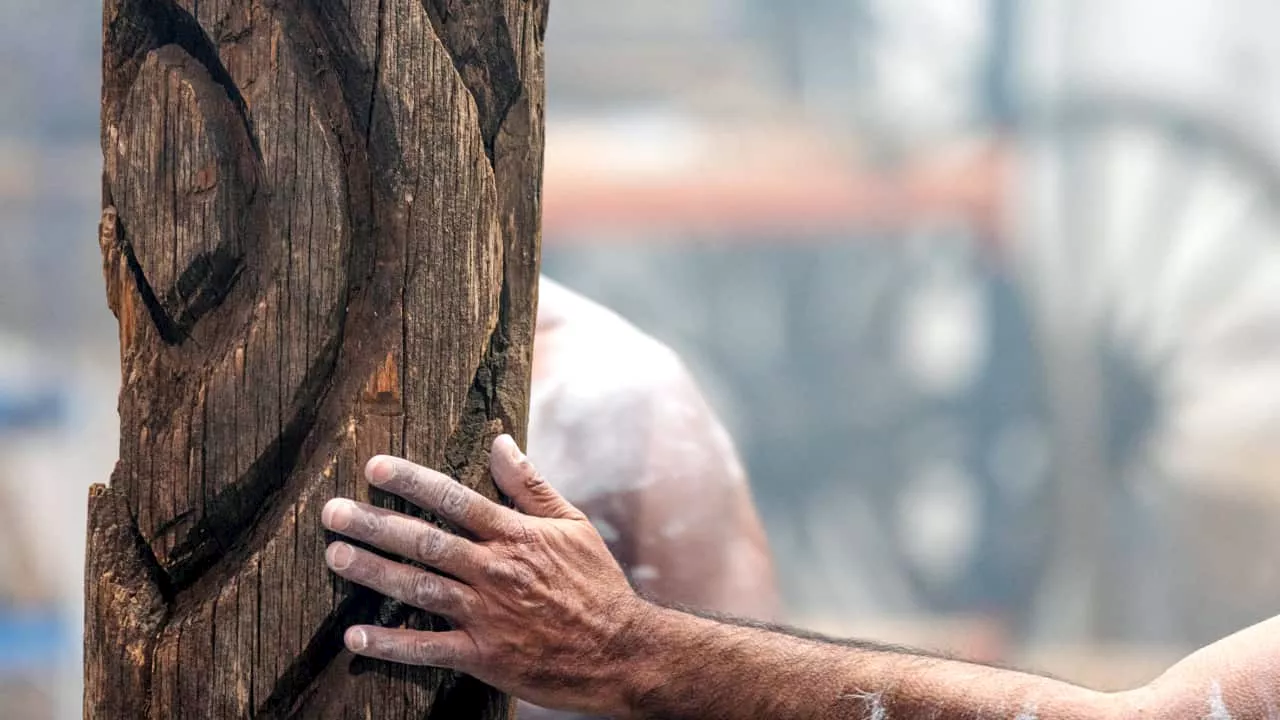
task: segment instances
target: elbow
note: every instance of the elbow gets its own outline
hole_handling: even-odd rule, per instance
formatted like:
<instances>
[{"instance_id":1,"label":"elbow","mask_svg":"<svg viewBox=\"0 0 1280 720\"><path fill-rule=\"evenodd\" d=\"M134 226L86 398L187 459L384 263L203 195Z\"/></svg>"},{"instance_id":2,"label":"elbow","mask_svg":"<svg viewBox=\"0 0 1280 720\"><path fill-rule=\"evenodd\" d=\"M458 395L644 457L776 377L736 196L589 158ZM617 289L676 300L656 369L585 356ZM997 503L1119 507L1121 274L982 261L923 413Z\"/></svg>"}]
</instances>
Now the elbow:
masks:
<instances>
[{"instance_id":1,"label":"elbow","mask_svg":"<svg viewBox=\"0 0 1280 720\"><path fill-rule=\"evenodd\" d=\"M1159 693L1153 692L1151 684L1137 689L1103 694L1106 709L1105 716L1107 720L1124 720L1128 718L1138 719L1147 718L1155 719L1159 718L1170 717L1162 705Z\"/></svg>"},{"instance_id":2,"label":"elbow","mask_svg":"<svg viewBox=\"0 0 1280 720\"><path fill-rule=\"evenodd\" d=\"M1187 683L1183 677L1171 683L1163 677L1138 689L1108 694L1111 710L1106 715L1108 720L1142 719L1161 720L1168 718L1229 718L1233 720L1263 720L1274 716L1263 707L1254 707L1238 698L1225 698L1223 688L1217 681Z\"/></svg>"}]
</instances>

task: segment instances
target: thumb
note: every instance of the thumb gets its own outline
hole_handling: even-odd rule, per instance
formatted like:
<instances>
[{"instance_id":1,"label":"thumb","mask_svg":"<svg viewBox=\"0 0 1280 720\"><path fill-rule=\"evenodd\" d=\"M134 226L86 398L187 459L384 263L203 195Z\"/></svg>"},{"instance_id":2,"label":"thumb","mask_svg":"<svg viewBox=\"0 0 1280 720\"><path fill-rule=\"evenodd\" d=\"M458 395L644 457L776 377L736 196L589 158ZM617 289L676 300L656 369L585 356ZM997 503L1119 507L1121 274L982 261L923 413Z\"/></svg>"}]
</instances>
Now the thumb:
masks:
<instances>
[{"instance_id":1,"label":"thumb","mask_svg":"<svg viewBox=\"0 0 1280 720\"><path fill-rule=\"evenodd\" d=\"M528 515L549 518L577 520L586 520L586 516L561 496L541 475L519 448L513 438L504 434L495 439L490 454L490 469L494 479L500 490L513 500L518 509Z\"/></svg>"}]
</instances>

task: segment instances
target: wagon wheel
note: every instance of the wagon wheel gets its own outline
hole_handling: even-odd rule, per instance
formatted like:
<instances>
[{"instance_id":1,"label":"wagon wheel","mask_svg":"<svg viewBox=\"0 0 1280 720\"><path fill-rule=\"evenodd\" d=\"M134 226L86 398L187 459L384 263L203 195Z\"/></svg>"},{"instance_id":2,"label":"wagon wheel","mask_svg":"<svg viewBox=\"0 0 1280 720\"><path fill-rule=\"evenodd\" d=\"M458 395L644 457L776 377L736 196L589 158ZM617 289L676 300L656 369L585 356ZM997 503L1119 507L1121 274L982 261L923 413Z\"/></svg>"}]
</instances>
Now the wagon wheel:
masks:
<instances>
[{"instance_id":1,"label":"wagon wheel","mask_svg":"<svg viewBox=\"0 0 1280 720\"><path fill-rule=\"evenodd\" d=\"M1266 153L1229 127L1204 115L1159 102L1110 97L1079 99L1033 114L1018 128L1019 168L1012 191L1021 241L1014 251L1034 314L1054 416L1057 447L1063 448L1056 489L1054 551L1039 607L1042 629L1059 636L1178 638L1182 627L1175 610L1161 617L1150 608L1169 608L1170 587L1178 539L1164 514L1179 483L1197 483L1201 492L1259 480L1258 470L1280 462L1280 422L1266 401L1280 386L1280 244L1280 175Z\"/></svg>"}]
</instances>

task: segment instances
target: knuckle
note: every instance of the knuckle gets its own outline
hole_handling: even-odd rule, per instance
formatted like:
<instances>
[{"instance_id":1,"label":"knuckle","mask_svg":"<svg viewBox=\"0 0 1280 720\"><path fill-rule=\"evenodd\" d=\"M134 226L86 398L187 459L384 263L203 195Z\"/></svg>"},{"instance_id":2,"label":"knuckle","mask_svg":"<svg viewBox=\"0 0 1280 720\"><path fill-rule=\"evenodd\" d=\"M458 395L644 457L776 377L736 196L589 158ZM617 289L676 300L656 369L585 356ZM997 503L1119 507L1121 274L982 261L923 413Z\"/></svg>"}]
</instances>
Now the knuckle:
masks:
<instances>
[{"instance_id":1,"label":"knuckle","mask_svg":"<svg viewBox=\"0 0 1280 720\"><path fill-rule=\"evenodd\" d=\"M468 602L463 592L456 587L442 584L436 591L437 598L436 602L441 611L455 615L469 607Z\"/></svg>"},{"instance_id":2,"label":"knuckle","mask_svg":"<svg viewBox=\"0 0 1280 720\"><path fill-rule=\"evenodd\" d=\"M532 536L531 532L527 526L522 520L522 516L514 515L503 517L498 527L499 535L518 545L523 545L528 543Z\"/></svg>"},{"instance_id":3,"label":"knuckle","mask_svg":"<svg viewBox=\"0 0 1280 720\"><path fill-rule=\"evenodd\" d=\"M349 569L351 578L363 584L371 586L381 586L384 576L384 570L380 563L376 562L370 557L361 554L354 560Z\"/></svg>"},{"instance_id":4,"label":"knuckle","mask_svg":"<svg viewBox=\"0 0 1280 720\"><path fill-rule=\"evenodd\" d=\"M396 636L387 634L383 631L374 630L371 634L371 648L375 656L386 658L391 658L405 656L407 655L405 644L403 640Z\"/></svg>"},{"instance_id":5,"label":"knuckle","mask_svg":"<svg viewBox=\"0 0 1280 720\"><path fill-rule=\"evenodd\" d=\"M534 482L539 479L539 473L530 460L526 457L516 463L516 470L526 484Z\"/></svg>"},{"instance_id":6,"label":"knuckle","mask_svg":"<svg viewBox=\"0 0 1280 720\"><path fill-rule=\"evenodd\" d=\"M468 616L475 616L481 608L482 602L477 594L468 591L460 590L454 590L455 599L454 602L458 611L462 614Z\"/></svg>"},{"instance_id":7,"label":"knuckle","mask_svg":"<svg viewBox=\"0 0 1280 720\"><path fill-rule=\"evenodd\" d=\"M460 485L456 483L450 483L443 488L441 495L440 502L441 510L450 515L455 516L465 516L469 503L469 499L464 488Z\"/></svg>"},{"instance_id":8,"label":"knuckle","mask_svg":"<svg viewBox=\"0 0 1280 720\"><path fill-rule=\"evenodd\" d=\"M537 541L537 535L528 522L520 522L518 529L514 536L518 545L523 546L529 546L534 545Z\"/></svg>"},{"instance_id":9,"label":"knuckle","mask_svg":"<svg viewBox=\"0 0 1280 720\"><path fill-rule=\"evenodd\" d=\"M532 493L537 494L544 494L548 491L549 486L542 475L537 469L530 466L528 473L523 476L523 483L526 489Z\"/></svg>"},{"instance_id":10,"label":"knuckle","mask_svg":"<svg viewBox=\"0 0 1280 720\"><path fill-rule=\"evenodd\" d=\"M410 604L421 609L430 609L439 604L441 594L439 583L435 578L425 573L421 573L409 580L404 599Z\"/></svg>"},{"instance_id":11,"label":"knuckle","mask_svg":"<svg viewBox=\"0 0 1280 720\"><path fill-rule=\"evenodd\" d=\"M384 517L378 513L368 508L360 507L355 512L355 521L360 533L365 537L372 539L379 538L384 531L386 523Z\"/></svg>"},{"instance_id":12,"label":"knuckle","mask_svg":"<svg viewBox=\"0 0 1280 720\"><path fill-rule=\"evenodd\" d=\"M493 581L501 585L507 586L514 585L516 581L516 573L512 562L504 560L492 563L488 567L488 574Z\"/></svg>"},{"instance_id":13,"label":"knuckle","mask_svg":"<svg viewBox=\"0 0 1280 720\"><path fill-rule=\"evenodd\" d=\"M411 663L419 665L449 664L452 654L448 648L439 646L430 640L424 639L417 639L409 642L406 648L407 657Z\"/></svg>"},{"instance_id":14,"label":"knuckle","mask_svg":"<svg viewBox=\"0 0 1280 720\"><path fill-rule=\"evenodd\" d=\"M533 587L535 584L536 577L534 572L528 568L522 565L517 565L515 569L515 587L520 590L527 590Z\"/></svg>"},{"instance_id":15,"label":"knuckle","mask_svg":"<svg viewBox=\"0 0 1280 720\"><path fill-rule=\"evenodd\" d=\"M443 532L434 528L428 527L418 536L415 549L419 561L430 563L443 559L447 552L448 538Z\"/></svg>"},{"instance_id":16,"label":"knuckle","mask_svg":"<svg viewBox=\"0 0 1280 720\"><path fill-rule=\"evenodd\" d=\"M406 644L404 648L404 654L407 661L413 664L421 665L426 664L431 659L430 645L422 641L411 641Z\"/></svg>"},{"instance_id":17,"label":"knuckle","mask_svg":"<svg viewBox=\"0 0 1280 720\"><path fill-rule=\"evenodd\" d=\"M396 493L406 498L410 498L421 493L422 489L428 484L425 469L417 465L411 465L407 468L402 468L397 472L393 481Z\"/></svg>"},{"instance_id":18,"label":"knuckle","mask_svg":"<svg viewBox=\"0 0 1280 720\"><path fill-rule=\"evenodd\" d=\"M532 585L533 575L528 569L518 562L508 560L493 564L490 575L494 581L510 590L521 591Z\"/></svg>"}]
</instances>

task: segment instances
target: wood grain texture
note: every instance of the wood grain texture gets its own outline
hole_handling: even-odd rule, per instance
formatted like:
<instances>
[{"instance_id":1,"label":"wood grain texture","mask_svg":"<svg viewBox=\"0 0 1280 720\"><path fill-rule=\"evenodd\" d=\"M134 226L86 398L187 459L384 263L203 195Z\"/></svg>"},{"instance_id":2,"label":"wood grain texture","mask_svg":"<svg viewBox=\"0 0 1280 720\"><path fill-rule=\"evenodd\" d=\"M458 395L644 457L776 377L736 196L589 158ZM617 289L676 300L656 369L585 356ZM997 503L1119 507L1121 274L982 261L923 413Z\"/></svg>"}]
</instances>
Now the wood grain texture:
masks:
<instances>
[{"instance_id":1,"label":"wood grain texture","mask_svg":"<svg viewBox=\"0 0 1280 720\"><path fill-rule=\"evenodd\" d=\"M503 718L508 700L466 677L355 659L341 648L341 630L354 621L428 628L437 621L335 579L324 566L319 510L329 497L348 496L405 509L363 481L363 462L376 453L392 453L444 470L493 497L485 466L488 443L501 430L525 438L540 236L545 0L105 0L103 85L104 209L100 235L108 302L119 321L122 369L120 458L108 487L96 486L90 496L86 593L85 718Z\"/></svg>"}]
</instances>

